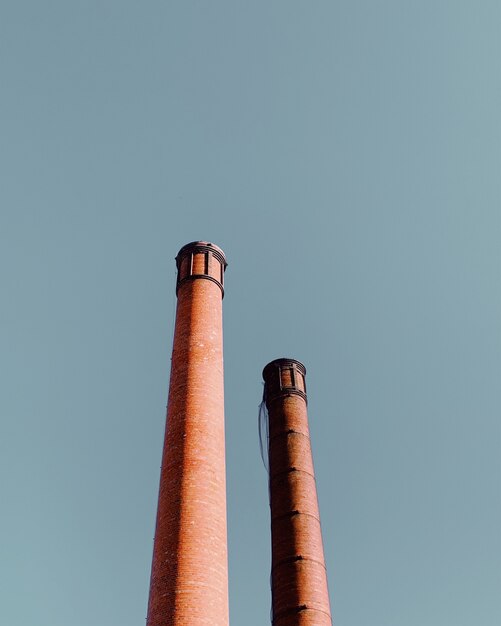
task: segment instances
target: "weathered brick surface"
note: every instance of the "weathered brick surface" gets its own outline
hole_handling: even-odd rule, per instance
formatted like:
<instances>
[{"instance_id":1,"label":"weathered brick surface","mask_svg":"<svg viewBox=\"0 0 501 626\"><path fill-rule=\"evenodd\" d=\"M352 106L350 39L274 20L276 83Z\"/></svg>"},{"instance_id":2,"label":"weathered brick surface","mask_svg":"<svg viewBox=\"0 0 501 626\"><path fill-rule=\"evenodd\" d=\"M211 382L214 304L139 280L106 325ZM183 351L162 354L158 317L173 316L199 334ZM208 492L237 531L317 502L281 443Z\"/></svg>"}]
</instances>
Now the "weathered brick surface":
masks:
<instances>
[{"instance_id":1,"label":"weathered brick surface","mask_svg":"<svg viewBox=\"0 0 501 626\"><path fill-rule=\"evenodd\" d=\"M277 626L331 626L331 620L328 590L316 489L308 423L304 366L292 360L280 359L268 365L263 372L265 383L265 397L269 414L269 454L272 545L272 589L273 623Z\"/></svg>"},{"instance_id":2,"label":"weathered brick surface","mask_svg":"<svg viewBox=\"0 0 501 626\"><path fill-rule=\"evenodd\" d=\"M228 626L228 599L223 374L222 311L222 291L216 281L222 275L221 263L210 254L208 272L215 280L194 278L178 284L178 299L167 414L167 420L161 474L147 622L147 626ZM187 255L177 260L180 274L204 274L206 267L205 255L197 253L191 258Z\"/></svg>"}]
</instances>

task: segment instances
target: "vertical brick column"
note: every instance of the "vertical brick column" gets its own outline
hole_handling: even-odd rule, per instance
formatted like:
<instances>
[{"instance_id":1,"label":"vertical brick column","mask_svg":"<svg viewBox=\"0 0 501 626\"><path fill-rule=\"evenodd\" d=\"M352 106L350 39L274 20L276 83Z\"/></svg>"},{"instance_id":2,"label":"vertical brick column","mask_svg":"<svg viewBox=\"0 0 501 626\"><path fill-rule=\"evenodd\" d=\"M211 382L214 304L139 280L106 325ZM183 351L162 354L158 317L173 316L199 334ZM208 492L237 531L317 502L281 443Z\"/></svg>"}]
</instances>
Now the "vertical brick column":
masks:
<instances>
[{"instance_id":1,"label":"vertical brick column","mask_svg":"<svg viewBox=\"0 0 501 626\"><path fill-rule=\"evenodd\" d=\"M228 626L228 597L223 372L222 313L223 279L226 263L224 254L220 248L208 242L193 242L183 247L176 258L178 272L176 290L178 296L165 436L161 473L148 609L147 626Z\"/></svg>"},{"instance_id":2,"label":"vertical brick column","mask_svg":"<svg viewBox=\"0 0 501 626\"><path fill-rule=\"evenodd\" d=\"M292 359L278 359L268 364L263 371L265 386L265 400L269 415L269 458L272 547L272 605L274 626L328 626L332 625L317 496L309 433L305 379L306 369L300 362Z\"/></svg>"}]
</instances>

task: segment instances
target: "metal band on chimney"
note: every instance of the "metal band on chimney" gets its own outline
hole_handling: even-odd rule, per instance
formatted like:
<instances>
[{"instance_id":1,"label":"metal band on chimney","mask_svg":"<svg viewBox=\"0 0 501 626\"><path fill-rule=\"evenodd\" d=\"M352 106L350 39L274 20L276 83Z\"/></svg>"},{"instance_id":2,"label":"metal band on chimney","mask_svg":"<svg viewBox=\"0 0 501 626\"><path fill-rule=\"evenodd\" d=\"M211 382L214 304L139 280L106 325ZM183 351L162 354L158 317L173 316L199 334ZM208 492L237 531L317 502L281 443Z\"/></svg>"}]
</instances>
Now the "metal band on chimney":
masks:
<instances>
[{"instance_id":1,"label":"metal band on chimney","mask_svg":"<svg viewBox=\"0 0 501 626\"><path fill-rule=\"evenodd\" d=\"M183 246L176 257L176 264L178 272L176 286L176 294L184 283L197 279L204 279L212 281L219 286L224 298L224 273L227 266L226 258L221 248L209 242L199 241L195 241Z\"/></svg>"}]
</instances>

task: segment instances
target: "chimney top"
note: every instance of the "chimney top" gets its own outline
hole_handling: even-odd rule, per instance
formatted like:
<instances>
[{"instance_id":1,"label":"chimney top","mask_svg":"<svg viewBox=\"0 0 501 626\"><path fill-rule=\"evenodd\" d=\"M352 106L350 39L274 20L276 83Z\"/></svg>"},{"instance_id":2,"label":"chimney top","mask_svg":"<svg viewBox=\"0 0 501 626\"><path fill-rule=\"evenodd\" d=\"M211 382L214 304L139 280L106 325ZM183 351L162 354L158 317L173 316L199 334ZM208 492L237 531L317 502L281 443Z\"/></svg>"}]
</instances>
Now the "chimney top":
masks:
<instances>
[{"instance_id":1,"label":"chimney top","mask_svg":"<svg viewBox=\"0 0 501 626\"><path fill-rule=\"evenodd\" d=\"M269 376L272 371L276 368L289 366L290 367L295 366L304 374L306 374L306 369L304 365L299 361L295 359L282 357L274 360L270 362L264 367L263 372L263 377L265 381Z\"/></svg>"},{"instance_id":2,"label":"chimney top","mask_svg":"<svg viewBox=\"0 0 501 626\"><path fill-rule=\"evenodd\" d=\"M267 364L263 370L263 377L265 384L265 398L267 405L277 398L292 395L298 395L307 401L305 378L306 372L306 368L300 361L289 358L280 358L274 360Z\"/></svg>"},{"instance_id":3,"label":"chimney top","mask_svg":"<svg viewBox=\"0 0 501 626\"><path fill-rule=\"evenodd\" d=\"M179 251L176 257L176 260L179 265L182 258L189 254L199 252L211 252L226 268L227 264L225 254L223 250L220 247L213 243L205 241L193 241L183 246Z\"/></svg>"},{"instance_id":4,"label":"chimney top","mask_svg":"<svg viewBox=\"0 0 501 626\"><path fill-rule=\"evenodd\" d=\"M183 246L178 253L175 260L178 271L177 275L176 292L178 295L181 285L196 279L207 279L218 285L224 298L224 273L227 266L227 262L223 250L214 244L206 241L194 241Z\"/></svg>"}]
</instances>

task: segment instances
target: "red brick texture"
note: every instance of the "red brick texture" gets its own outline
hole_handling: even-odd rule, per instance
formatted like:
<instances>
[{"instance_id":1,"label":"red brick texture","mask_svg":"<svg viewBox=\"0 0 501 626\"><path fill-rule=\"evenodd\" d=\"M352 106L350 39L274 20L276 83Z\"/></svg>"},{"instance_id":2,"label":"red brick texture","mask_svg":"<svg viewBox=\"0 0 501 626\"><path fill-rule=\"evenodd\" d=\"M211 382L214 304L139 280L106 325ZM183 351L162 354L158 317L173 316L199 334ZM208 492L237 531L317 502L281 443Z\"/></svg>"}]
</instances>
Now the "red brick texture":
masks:
<instances>
[{"instance_id":1,"label":"red brick texture","mask_svg":"<svg viewBox=\"0 0 501 626\"><path fill-rule=\"evenodd\" d=\"M147 621L147 626L228 626L228 591L224 422L222 314L222 294L223 274L226 264L223 253L215 246L201 241L183 247L177 257L178 273L177 291L178 297L165 436L161 473Z\"/></svg>"},{"instance_id":2,"label":"red brick texture","mask_svg":"<svg viewBox=\"0 0 501 626\"><path fill-rule=\"evenodd\" d=\"M263 372L265 383L265 399L269 414L269 458L272 547L272 592L273 624L277 626L328 626L332 625L315 480L308 424L304 365L292 359L279 359L267 365Z\"/></svg>"}]
</instances>

